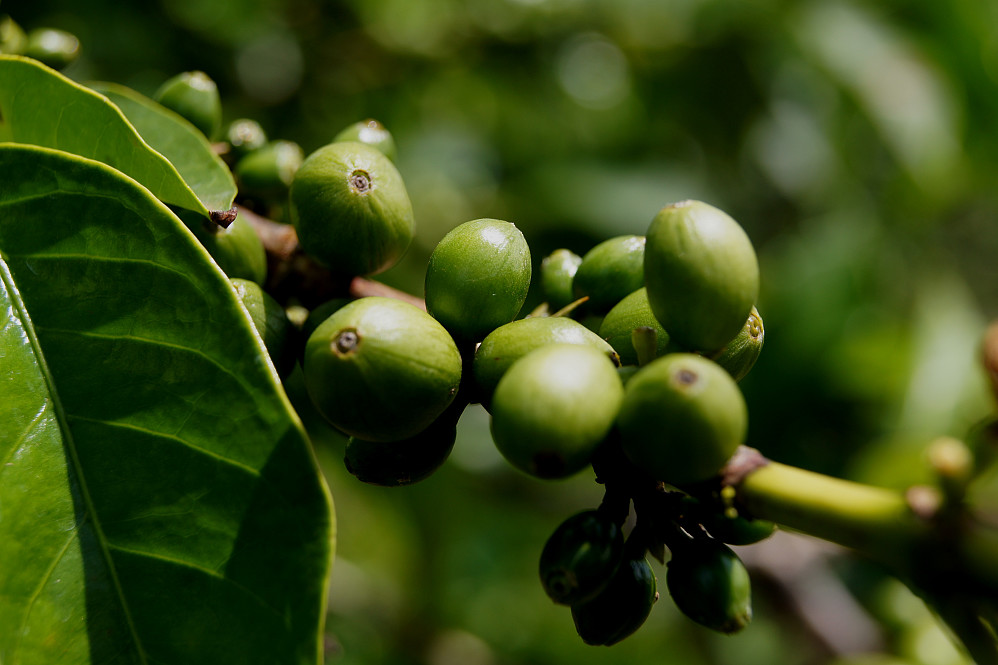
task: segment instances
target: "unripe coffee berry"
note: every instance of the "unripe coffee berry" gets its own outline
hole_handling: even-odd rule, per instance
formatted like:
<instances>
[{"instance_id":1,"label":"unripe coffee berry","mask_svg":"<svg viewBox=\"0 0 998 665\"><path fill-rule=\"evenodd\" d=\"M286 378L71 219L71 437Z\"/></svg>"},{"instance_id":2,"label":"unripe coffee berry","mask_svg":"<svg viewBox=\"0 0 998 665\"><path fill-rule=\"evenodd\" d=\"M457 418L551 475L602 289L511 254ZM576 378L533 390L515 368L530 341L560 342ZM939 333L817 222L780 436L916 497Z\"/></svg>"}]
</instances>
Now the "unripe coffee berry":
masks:
<instances>
[{"instance_id":1,"label":"unripe coffee berry","mask_svg":"<svg viewBox=\"0 0 998 665\"><path fill-rule=\"evenodd\" d=\"M711 354L721 349L739 333L757 299L759 288L758 264L752 243L740 225L723 211L700 201L683 201L663 208L654 218L648 230L644 258L645 282L652 311L675 342L688 350Z\"/></svg>"},{"instance_id":2,"label":"unripe coffee berry","mask_svg":"<svg viewBox=\"0 0 998 665\"><path fill-rule=\"evenodd\" d=\"M334 426L351 436L372 441L396 441L412 437L426 428L439 417L455 398L461 380L461 357L451 337L441 325L420 309L402 301L381 297L367 297L355 301L341 308L319 325L307 341L303 363L305 383L309 395L319 412Z\"/></svg>"},{"instance_id":3,"label":"unripe coffee berry","mask_svg":"<svg viewBox=\"0 0 998 665\"><path fill-rule=\"evenodd\" d=\"M498 449L513 466L533 476L547 479L564 478L584 469L612 427L623 393L623 387L613 364L605 354L586 346L557 344L545 346L522 357L513 364L499 382L492 399L492 435Z\"/></svg>"},{"instance_id":4,"label":"unripe coffee berry","mask_svg":"<svg viewBox=\"0 0 998 665\"><path fill-rule=\"evenodd\" d=\"M368 275L384 271L396 263L407 249L414 235L415 226L412 208L402 177L389 159L376 148L358 142L335 142L318 149L307 157L295 175L289 194L291 220L297 231L300 244L306 253L336 273L347 276Z\"/></svg>"},{"instance_id":5,"label":"unripe coffee berry","mask_svg":"<svg viewBox=\"0 0 998 665\"><path fill-rule=\"evenodd\" d=\"M745 439L747 427L747 412L744 398L732 377L713 361L694 354L677 353L664 356L643 367L627 384L617 421L623 450L631 461L654 478L676 486L684 486L713 478Z\"/></svg>"},{"instance_id":6,"label":"unripe coffee berry","mask_svg":"<svg viewBox=\"0 0 998 665\"><path fill-rule=\"evenodd\" d=\"M451 230L440 241L430 256L425 279L425 298L427 311L443 325L460 343L478 342L501 325L511 322L517 315L526 298L531 278L531 262L529 248L521 232L512 223L494 219L479 219L464 223Z\"/></svg>"}]
</instances>

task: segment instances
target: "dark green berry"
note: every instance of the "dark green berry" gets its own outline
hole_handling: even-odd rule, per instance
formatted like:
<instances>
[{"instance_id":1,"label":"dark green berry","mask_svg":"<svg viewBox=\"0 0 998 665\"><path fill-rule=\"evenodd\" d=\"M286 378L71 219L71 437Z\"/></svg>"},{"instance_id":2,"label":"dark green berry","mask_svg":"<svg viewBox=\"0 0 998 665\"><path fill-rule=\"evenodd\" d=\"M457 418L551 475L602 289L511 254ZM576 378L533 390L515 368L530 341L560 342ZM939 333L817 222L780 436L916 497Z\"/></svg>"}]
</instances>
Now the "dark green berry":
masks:
<instances>
[{"instance_id":1,"label":"dark green berry","mask_svg":"<svg viewBox=\"0 0 998 665\"><path fill-rule=\"evenodd\" d=\"M697 539L682 546L672 548L672 557L668 564L666 579L667 587L678 608L690 619L708 628L727 634L738 632L747 626L752 616L750 579L747 571L735 553L721 542L709 539Z\"/></svg>"},{"instance_id":2,"label":"dark green berry","mask_svg":"<svg viewBox=\"0 0 998 665\"><path fill-rule=\"evenodd\" d=\"M627 559L621 563L613 577L599 593L590 599L572 605L571 610L577 632L586 644L610 646L633 634L646 620L658 596L655 575L644 557Z\"/></svg>"},{"instance_id":3,"label":"dark green berry","mask_svg":"<svg viewBox=\"0 0 998 665\"><path fill-rule=\"evenodd\" d=\"M369 484L387 487L405 486L424 480L434 473L448 458L453 448L457 434L457 423L466 405L464 400L457 398L439 417L424 430L406 439L389 442L374 442L351 437L346 444L344 463L348 471L358 479Z\"/></svg>"},{"instance_id":4,"label":"dark green berry","mask_svg":"<svg viewBox=\"0 0 998 665\"><path fill-rule=\"evenodd\" d=\"M563 521L548 539L541 553L539 569L542 585L549 597L557 603L569 605L591 598L607 585L620 563L623 555L624 543L621 528L604 510L589 510L577 514Z\"/></svg>"}]
</instances>

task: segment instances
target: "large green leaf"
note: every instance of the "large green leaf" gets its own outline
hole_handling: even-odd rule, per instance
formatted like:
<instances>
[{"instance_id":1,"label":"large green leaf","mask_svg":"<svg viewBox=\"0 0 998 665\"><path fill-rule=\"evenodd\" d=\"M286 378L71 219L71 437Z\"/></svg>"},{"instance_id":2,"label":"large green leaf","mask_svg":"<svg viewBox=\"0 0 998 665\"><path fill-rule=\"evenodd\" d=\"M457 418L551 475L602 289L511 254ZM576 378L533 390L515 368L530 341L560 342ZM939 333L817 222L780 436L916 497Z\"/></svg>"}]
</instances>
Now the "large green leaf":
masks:
<instances>
[{"instance_id":1,"label":"large green leaf","mask_svg":"<svg viewBox=\"0 0 998 665\"><path fill-rule=\"evenodd\" d=\"M307 665L319 661L326 586L333 541L331 503L301 427L230 284L181 222L142 186L104 164L58 151L20 144L0 144L0 661L5 665L286 663Z\"/></svg>"},{"instance_id":2,"label":"large green leaf","mask_svg":"<svg viewBox=\"0 0 998 665\"><path fill-rule=\"evenodd\" d=\"M173 165L144 141L117 107L103 96L70 80L57 72L32 59L16 56L0 55L0 141L11 141L58 149L108 164L145 185L154 195L167 204L195 212L204 217L210 216L209 209L190 188Z\"/></svg>"},{"instance_id":3,"label":"large green leaf","mask_svg":"<svg viewBox=\"0 0 998 665\"><path fill-rule=\"evenodd\" d=\"M237 190L231 172L201 132L184 118L132 89L114 83L98 82L89 84L91 88L104 95L119 108L131 124L150 146L169 160L202 202L211 210L227 210L232 206Z\"/></svg>"}]
</instances>

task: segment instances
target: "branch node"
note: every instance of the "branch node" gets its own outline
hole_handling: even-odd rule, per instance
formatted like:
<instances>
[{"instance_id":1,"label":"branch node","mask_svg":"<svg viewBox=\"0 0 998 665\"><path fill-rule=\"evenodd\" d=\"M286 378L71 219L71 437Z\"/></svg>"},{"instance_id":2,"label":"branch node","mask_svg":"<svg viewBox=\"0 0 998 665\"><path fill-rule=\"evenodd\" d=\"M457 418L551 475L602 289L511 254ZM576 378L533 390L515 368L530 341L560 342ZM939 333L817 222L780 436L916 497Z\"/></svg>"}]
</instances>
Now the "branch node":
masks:
<instances>
[{"instance_id":1,"label":"branch node","mask_svg":"<svg viewBox=\"0 0 998 665\"><path fill-rule=\"evenodd\" d=\"M752 472L769 464L769 460L756 449L742 445L735 452L721 471L721 481L722 487L734 487L740 485Z\"/></svg>"}]
</instances>

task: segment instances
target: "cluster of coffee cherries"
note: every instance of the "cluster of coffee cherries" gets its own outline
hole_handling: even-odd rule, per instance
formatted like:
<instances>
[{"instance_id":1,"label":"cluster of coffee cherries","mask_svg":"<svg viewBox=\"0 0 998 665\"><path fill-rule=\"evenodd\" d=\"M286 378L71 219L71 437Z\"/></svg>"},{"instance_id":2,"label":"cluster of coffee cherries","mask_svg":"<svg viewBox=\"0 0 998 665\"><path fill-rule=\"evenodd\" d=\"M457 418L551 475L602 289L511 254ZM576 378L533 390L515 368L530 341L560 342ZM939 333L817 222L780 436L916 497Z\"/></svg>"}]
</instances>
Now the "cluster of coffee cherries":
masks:
<instances>
[{"instance_id":1,"label":"cluster of coffee cherries","mask_svg":"<svg viewBox=\"0 0 998 665\"><path fill-rule=\"evenodd\" d=\"M539 479L563 479L592 467L605 492L600 506L565 519L544 545L540 559L541 585L555 602L569 606L578 632L587 644L609 645L629 636L644 622L659 594L647 555L668 562L667 587L678 607L696 622L727 634L745 627L751 616L749 580L743 564L728 546L752 543L769 535L775 526L740 513L718 476L746 437L747 410L738 382L754 365L764 341L763 322L756 308L760 275L754 248L741 226L724 211L700 201L681 201L659 209L642 235L612 237L581 255L559 248L539 261L539 285L545 304L523 316L534 265L524 234L507 220L485 218L464 222L445 235L432 252L426 269L424 299L348 294L314 304L296 326L268 290L267 266L258 254L256 233L239 232L239 218L209 246L254 322L282 379L300 364L308 397L328 423L348 436L344 463L363 482L387 486L407 485L428 477L444 463L455 445L458 421L468 405L479 403L489 412L494 443L511 466ZM365 121L352 125L306 157L295 143L266 140L256 122L241 119L230 125L220 143L239 184L242 205L271 213L293 228L301 254L338 282L371 277L393 266L405 253L415 233L414 214L403 179L393 163L395 143L380 122ZM199 73L187 73L165 83L157 98L211 135L218 134L216 92Z\"/></svg>"},{"instance_id":2,"label":"cluster of coffee cherries","mask_svg":"<svg viewBox=\"0 0 998 665\"><path fill-rule=\"evenodd\" d=\"M540 578L552 600L570 606L577 631L587 644L611 645L630 635L645 621L658 594L647 554L663 559L669 549L667 586L678 607L695 621L726 634L744 628L751 616L749 578L729 544L751 543L772 533L773 525L742 516L716 480L721 469L744 441L747 425L746 405L737 383L757 359L765 335L757 309L758 269L754 250L742 228L726 213L701 201L686 201L666 206L655 215L645 234L610 238L581 256L560 249L542 260L539 273L546 304L519 319L531 283L532 263L526 240L513 223L489 218L471 220L452 229L431 252L425 279L425 310L401 300L375 296L335 302L310 331L301 359L306 388L317 410L348 438L345 462L359 479L381 485L406 485L431 475L447 458L455 443L457 421L468 404L479 403L490 413L493 442L511 466L540 479L562 479L591 467L606 490L600 507L570 517L552 534L541 554ZM396 171L353 143L333 143L308 156L291 184L289 210L303 249L325 265L370 274L386 268L401 254L412 230L412 214ZM632 504L636 518L625 540Z\"/></svg>"}]
</instances>

